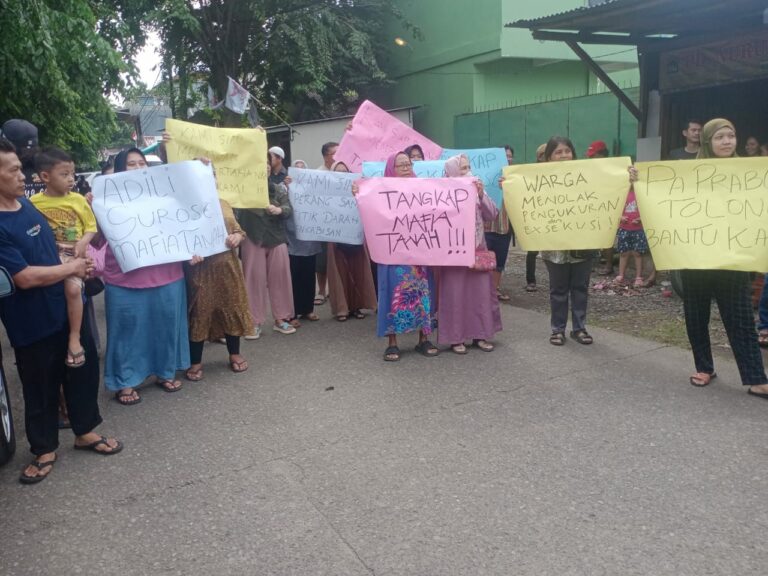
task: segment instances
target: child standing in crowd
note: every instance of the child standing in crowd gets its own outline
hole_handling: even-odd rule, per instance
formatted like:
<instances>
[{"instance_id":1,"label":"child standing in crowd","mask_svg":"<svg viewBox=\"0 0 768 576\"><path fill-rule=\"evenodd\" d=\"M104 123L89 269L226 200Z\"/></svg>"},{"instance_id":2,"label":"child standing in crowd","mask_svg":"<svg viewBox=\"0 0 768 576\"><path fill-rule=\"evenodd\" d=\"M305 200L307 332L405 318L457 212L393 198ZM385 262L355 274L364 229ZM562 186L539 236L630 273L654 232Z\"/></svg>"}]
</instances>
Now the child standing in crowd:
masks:
<instances>
[{"instance_id":1,"label":"child standing in crowd","mask_svg":"<svg viewBox=\"0 0 768 576\"><path fill-rule=\"evenodd\" d=\"M61 262L66 264L76 258L85 258L87 248L97 231L96 220L84 196L70 192L75 184L75 167L71 157L62 150L55 148L47 148L35 157L37 173L46 186L44 191L31 197L31 202L45 217L54 232ZM80 334L83 316L83 305L82 292L84 283L80 277L70 276L64 281L64 286L69 324L69 338L66 363L70 367L81 367L85 362L85 353L80 341Z\"/></svg>"},{"instance_id":2,"label":"child standing in crowd","mask_svg":"<svg viewBox=\"0 0 768 576\"><path fill-rule=\"evenodd\" d=\"M643 255L649 251L647 240L642 225L635 194L633 186L629 192L617 234L617 249L620 255L619 272L614 281L618 284L624 284L627 266L630 256L633 258L636 274L634 284L636 288L645 286L642 274L642 263Z\"/></svg>"}]
</instances>

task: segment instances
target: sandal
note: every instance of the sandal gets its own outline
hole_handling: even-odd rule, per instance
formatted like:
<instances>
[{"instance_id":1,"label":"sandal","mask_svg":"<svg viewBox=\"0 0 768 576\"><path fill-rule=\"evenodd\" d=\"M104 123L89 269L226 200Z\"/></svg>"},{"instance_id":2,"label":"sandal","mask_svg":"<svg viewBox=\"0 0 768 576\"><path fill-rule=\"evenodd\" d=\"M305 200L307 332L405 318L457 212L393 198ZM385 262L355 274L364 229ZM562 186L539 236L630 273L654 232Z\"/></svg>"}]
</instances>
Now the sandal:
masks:
<instances>
[{"instance_id":1,"label":"sandal","mask_svg":"<svg viewBox=\"0 0 768 576\"><path fill-rule=\"evenodd\" d=\"M336 317L336 320L339 322L346 322L348 319L348 315L340 315Z\"/></svg>"},{"instance_id":2,"label":"sandal","mask_svg":"<svg viewBox=\"0 0 768 576\"><path fill-rule=\"evenodd\" d=\"M573 331L570 333L570 337L578 342L583 345L590 345L594 342L592 336L588 334L586 330L580 330L578 331Z\"/></svg>"},{"instance_id":3,"label":"sandal","mask_svg":"<svg viewBox=\"0 0 768 576\"><path fill-rule=\"evenodd\" d=\"M396 346L391 346L386 349L384 355L384 360L390 362L400 361L400 349Z\"/></svg>"},{"instance_id":4,"label":"sandal","mask_svg":"<svg viewBox=\"0 0 768 576\"><path fill-rule=\"evenodd\" d=\"M320 320L319 316L313 312L305 315L302 315L301 317L311 322L315 322Z\"/></svg>"},{"instance_id":5,"label":"sandal","mask_svg":"<svg viewBox=\"0 0 768 576\"><path fill-rule=\"evenodd\" d=\"M502 292L497 290L497 297L499 301L503 301L504 302L509 301L511 300L511 296Z\"/></svg>"},{"instance_id":6,"label":"sandal","mask_svg":"<svg viewBox=\"0 0 768 576\"><path fill-rule=\"evenodd\" d=\"M362 319L366 318L366 314L359 310L356 310L352 312L352 315L357 319Z\"/></svg>"},{"instance_id":7,"label":"sandal","mask_svg":"<svg viewBox=\"0 0 768 576\"><path fill-rule=\"evenodd\" d=\"M476 347L485 352L490 352L494 350L495 346L491 343L483 339L474 339L473 342L473 346Z\"/></svg>"},{"instance_id":8,"label":"sandal","mask_svg":"<svg viewBox=\"0 0 768 576\"><path fill-rule=\"evenodd\" d=\"M710 384L717 376L717 374L713 372L712 374L700 372L690 375L689 382L690 384L697 387L704 387Z\"/></svg>"},{"instance_id":9,"label":"sandal","mask_svg":"<svg viewBox=\"0 0 768 576\"><path fill-rule=\"evenodd\" d=\"M635 278L634 285L635 288L644 288L645 286L645 281L639 276Z\"/></svg>"},{"instance_id":10,"label":"sandal","mask_svg":"<svg viewBox=\"0 0 768 576\"><path fill-rule=\"evenodd\" d=\"M536 292L538 291L537 284L533 283L528 283L525 289L526 292Z\"/></svg>"},{"instance_id":11,"label":"sandal","mask_svg":"<svg viewBox=\"0 0 768 576\"><path fill-rule=\"evenodd\" d=\"M316 295L314 299L314 305L323 305L327 300L327 296L323 295Z\"/></svg>"},{"instance_id":12,"label":"sandal","mask_svg":"<svg viewBox=\"0 0 768 576\"><path fill-rule=\"evenodd\" d=\"M552 334L549 339L550 344L557 346L563 346L565 343L565 337L562 332L558 332Z\"/></svg>"},{"instance_id":13,"label":"sandal","mask_svg":"<svg viewBox=\"0 0 768 576\"><path fill-rule=\"evenodd\" d=\"M110 456L118 453L122 451L124 447L123 443L116 439L115 440L117 444L113 447L109 445L108 440L105 436L100 436L100 439L91 443L83 445L74 444L74 450L87 450L95 452L104 456ZM106 446L108 450L99 450L98 447L102 445Z\"/></svg>"},{"instance_id":14,"label":"sandal","mask_svg":"<svg viewBox=\"0 0 768 576\"><path fill-rule=\"evenodd\" d=\"M67 349L67 356L65 360L65 365L70 368L77 368L83 366L85 363L85 352L83 348L79 352L73 353L71 349Z\"/></svg>"},{"instance_id":15,"label":"sandal","mask_svg":"<svg viewBox=\"0 0 768 576\"><path fill-rule=\"evenodd\" d=\"M767 348L768 346L768 330L760 330L758 334L758 343L760 347Z\"/></svg>"},{"instance_id":16,"label":"sandal","mask_svg":"<svg viewBox=\"0 0 768 576\"><path fill-rule=\"evenodd\" d=\"M168 393L174 393L179 391L183 386L182 382L178 380L163 379L156 381L156 385Z\"/></svg>"},{"instance_id":17,"label":"sandal","mask_svg":"<svg viewBox=\"0 0 768 576\"><path fill-rule=\"evenodd\" d=\"M122 405L127 406L138 404L142 401L141 397L135 389L133 389L129 392L126 391L126 389L121 389L115 393L115 397L116 401Z\"/></svg>"},{"instance_id":18,"label":"sandal","mask_svg":"<svg viewBox=\"0 0 768 576\"><path fill-rule=\"evenodd\" d=\"M185 371L185 375L186 379L190 381L196 382L202 380L204 375L202 365L200 368L194 369L191 367Z\"/></svg>"},{"instance_id":19,"label":"sandal","mask_svg":"<svg viewBox=\"0 0 768 576\"><path fill-rule=\"evenodd\" d=\"M249 366L246 360L239 361L230 360L230 367L233 373L241 373L247 371Z\"/></svg>"},{"instance_id":20,"label":"sandal","mask_svg":"<svg viewBox=\"0 0 768 576\"><path fill-rule=\"evenodd\" d=\"M300 328L301 326L301 324L297 317L293 319L289 320L288 322L292 327L296 328Z\"/></svg>"},{"instance_id":21,"label":"sandal","mask_svg":"<svg viewBox=\"0 0 768 576\"><path fill-rule=\"evenodd\" d=\"M427 357L433 357L437 356L440 352L438 348L433 345L429 340L425 340L419 343L415 346L415 350L421 354Z\"/></svg>"},{"instance_id":22,"label":"sandal","mask_svg":"<svg viewBox=\"0 0 768 576\"><path fill-rule=\"evenodd\" d=\"M33 465L39 473L46 469L52 468L57 460L57 456L54 459L46 462L40 462L36 459L26 466L20 475L19 478L20 483L25 484L35 484L43 481L50 474L50 470L44 474L38 474L34 476L30 476L25 473L26 468Z\"/></svg>"},{"instance_id":23,"label":"sandal","mask_svg":"<svg viewBox=\"0 0 768 576\"><path fill-rule=\"evenodd\" d=\"M468 352L467 348L466 348L465 344L461 343L462 344L457 344L451 345L451 351L456 354L463 355L467 354Z\"/></svg>"}]
</instances>

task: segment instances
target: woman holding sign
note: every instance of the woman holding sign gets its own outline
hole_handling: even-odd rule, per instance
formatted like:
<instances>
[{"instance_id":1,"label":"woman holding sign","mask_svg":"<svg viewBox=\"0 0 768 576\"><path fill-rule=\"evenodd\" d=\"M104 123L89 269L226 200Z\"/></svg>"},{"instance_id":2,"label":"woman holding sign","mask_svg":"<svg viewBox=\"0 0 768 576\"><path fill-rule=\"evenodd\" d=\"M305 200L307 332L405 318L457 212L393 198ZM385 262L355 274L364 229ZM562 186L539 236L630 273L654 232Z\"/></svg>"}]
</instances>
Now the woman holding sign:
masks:
<instances>
[{"instance_id":1,"label":"woman holding sign","mask_svg":"<svg viewBox=\"0 0 768 576\"><path fill-rule=\"evenodd\" d=\"M684 288L683 298L686 327L693 354L697 372L688 379L692 385L700 387L706 386L716 377L711 348L709 326L712 297L716 300L740 374L743 385L750 386L748 393L768 400L768 382L756 332L750 294L750 275L746 272L727 270L688 270L681 271ZM713 119L706 123L701 132L701 143L697 159L736 157L736 128L726 119Z\"/></svg>"},{"instance_id":2,"label":"woman holding sign","mask_svg":"<svg viewBox=\"0 0 768 576\"><path fill-rule=\"evenodd\" d=\"M365 315L362 310L375 310L377 306L376 291L371 270L370 259L365 244L357 245L334 243L328 243L328 261L327 272L329 297L331 306L331 311L338 321L345 322L350 315L358 319L364 319ZM349 168L342 162L334 162L330 171L349 173Z\"/></svg>"},{"instance_id":3,"label":"woman holding sign","mask_svg":"<svg viewBox=\"0 0 768 576\"><path fill-rule=\"evenodd\" d=\"M439 343L449 344L454 354L467 354L465 340L472 340L474 346L485 352L492 352L495 346L488 341L498 332L502 330L501 317L493 273L496 263L492 257L485 267L477 266L473 268L459 267L442 267L440 273L439 310ZM498 216L498 208L484 191L482 181L476 180L477 196L475 230L476 254L494 255L487 249L484 233L484 222L494 221ZM445 177L471 176L469 159L467 155L461 154L445 160Z\"/></svg>"},{"instance_id":4,"label":"woman holding sign","mask_svg":"<svg viewBox=\"0 0 768 576\"><path fill-rule=\"evenodd\" d=\"M583 250L585 251L542 251L541 257L547 267L550 282L551 334L549 341L552 345L562 346L566 343L565 336L570 302L572 322L571 338L583 345L593 344L593 338L586 330L586 317L592 260L598 251ZM544 162L575 160L576 156L575 148L569 138L554 136L545 145Z\"/></svg>"},{"instance_id":5,"label":"woman holding sign","mask_svg":"<svg viewBox=\"0 0 768 576\"><path fill-rule=\"evenodd\" d=\"M140 403L141 398L135 389L149 376L157 375L157 385L167 392L177 392L183 385L176 377L176 372L190 366L188 338L187 303L183 266L181 262L149 266L123 273L109 245L106 246L104 272L107 337L104 379L107 389L114 391L117 401L125 406ZM114 173L132 170L142 170L148 166L143 153L136 147L118 153L114 163ZM203 259L194 257L191 264L196 264Z\"/></svg>"},{"instance_id":6,"label":"woman holding sign","mask_svg":"<svg viewBox=\"0 0 768 576\"><path fill-rule=\"evenodd\" d=\"M388 346L385 351L384 360L392 362L400 360L400 350L397 343L397 335L418 331L419 341L415 349L424 356L433 357L438 355L439 351L426 337L432 333L434 317L434 284L432 272L428 267L415 265L388 265L378 264L378 312L377 333L379 337L388 336ZM402 151L388 157L385 169L384 177L409 178L415 177L410 158Z\"/></svg>"}]
</instances>

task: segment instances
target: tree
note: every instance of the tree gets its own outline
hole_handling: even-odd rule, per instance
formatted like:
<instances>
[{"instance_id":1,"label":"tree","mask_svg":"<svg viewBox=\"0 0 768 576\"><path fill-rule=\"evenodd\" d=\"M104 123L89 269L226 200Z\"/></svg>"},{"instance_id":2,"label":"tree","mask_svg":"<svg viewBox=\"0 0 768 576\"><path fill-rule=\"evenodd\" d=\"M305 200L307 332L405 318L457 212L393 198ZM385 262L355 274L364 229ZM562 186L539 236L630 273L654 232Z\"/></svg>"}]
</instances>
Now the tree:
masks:
<instances>
[{"instance_id":1,"label":"tree","mask_svg":"<svg viewBox=\"0 0 768 576\"><path fill-rule=\"evenodd\" d=\"M390 0L166 0L159 4L151 18L163 38L163 67L167 69L169 79L178 78L176 97L180 105L176 108L183 111L188 93L190 74L205 73L218 98L225 96L229 76L234 78L277 114L266 113L268 120L278 122L278 116L288 116L293 120L305 120L343 112L359 99L360 94L387 82L387 77L379 64L386 41L382 24L388 18L401 17ZM229 116L229 123L240 123L240 117ZM417 30L406 22L405 26Z\"/></svg>"},{"instance_id":2,"label":"tree","mask_svg":"<svg viewBox=\"0 0 768 576\"><path fill-rule=\"evenodd\" d=\"M79 163L94 165L99 148L111 137L115 129L115 114L107 96L125 88L126 74L134 72L130 59L144 42L144 35L139 22L151 3L145 0L0 0L0 28L3 32L3 40L0 44L0 120L16 117L27 119L39 127L41 143L61 146L73 154Z\"/></svg>"}]
</instances>

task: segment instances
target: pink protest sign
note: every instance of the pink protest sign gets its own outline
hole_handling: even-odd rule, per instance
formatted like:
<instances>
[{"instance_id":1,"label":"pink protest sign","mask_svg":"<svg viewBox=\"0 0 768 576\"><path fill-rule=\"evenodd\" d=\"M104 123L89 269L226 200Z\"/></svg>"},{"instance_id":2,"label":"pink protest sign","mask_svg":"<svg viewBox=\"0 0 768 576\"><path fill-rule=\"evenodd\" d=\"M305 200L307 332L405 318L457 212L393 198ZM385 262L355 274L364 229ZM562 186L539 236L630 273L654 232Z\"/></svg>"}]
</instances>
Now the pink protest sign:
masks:
<instances>
[{"instance_id":1,"label":"pink protest sign","mask_svg":"<svg viewBox=\"0 0 768 576\"><path fill-rule=\"evenodd\" d=\"M416 178L366 178L358 181L359 189L357 201L371 258L376 263L442 266L472 266L475 259L475 226L477 195L474 177L428 179Z\"/></svg>"},{"instance_id":2,"label":"pink protest sign","mask_svg":"<svg viewBox=\"0 0 768 576\"><path fill-rule=\"evenodd\" d=\"M392 154L414 144L420 145L423 150L426 160L439 160L442 152L441 147L371 102L366 100L360 106L352 122L352 128L346 131L334 156L334 160L344 162L352 172L362 173L362 161L384 161Z\"/></svg>"}]
</instances>

